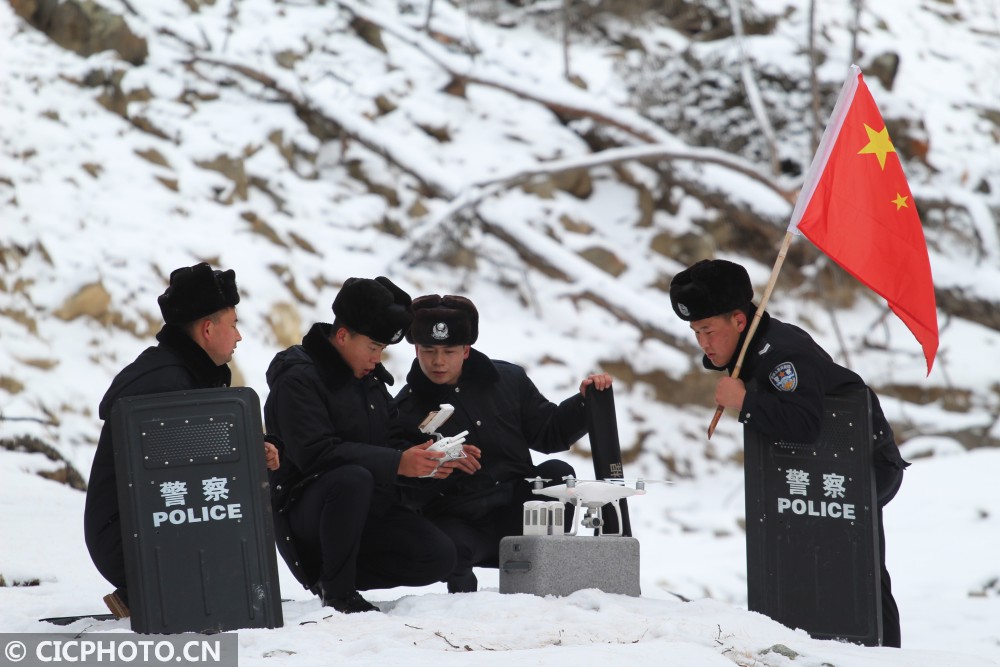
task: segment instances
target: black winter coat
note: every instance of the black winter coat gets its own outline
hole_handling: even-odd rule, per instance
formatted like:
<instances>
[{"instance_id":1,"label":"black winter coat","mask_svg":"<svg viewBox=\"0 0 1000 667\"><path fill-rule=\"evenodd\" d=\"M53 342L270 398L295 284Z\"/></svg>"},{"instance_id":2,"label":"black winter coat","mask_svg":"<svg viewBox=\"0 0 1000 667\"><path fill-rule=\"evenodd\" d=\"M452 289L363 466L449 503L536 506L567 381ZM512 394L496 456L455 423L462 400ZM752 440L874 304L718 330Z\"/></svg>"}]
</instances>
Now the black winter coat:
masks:
<instances>
[{"instance_id":1,"label":"black winter coat","mask_svg":"<svg viewBox=\"0 0 1000 667\"><path fill-rule=\"evenodd\" d=\"M454 405L455 413L440 429L441 435L450 436L467 429L466 442L480 447L482 469L472 476L457 472L444 480L430 482L442 497L435 501L436 510L446 512L449 498L457 504L463 502L463 496L482 493L491 487L535 475L530 450L546 453L565 451L586 433L586 416L583 397L578 393L557 405L544 398L520 366L503 361L490 359L473 348L465 361L460 378L455 385L437 385L427 378L415 359L407 376L407 383L395 397L401 427L415 429L431 410L436 410L442 402Z\"/></svg>"},{"instance_id":2,"label":"black winter coat","mask_svg":"<svg viewBox=\"0 0 1000 667\"><path fill-rule=\"evenodd\" d=\"M90 547L103 527L119 520L119 511L111 425L108 420L115 402L118 398L166 392L229 386L232 373L227 365L217 366L203 349L178 327L165 325L157 335L158 345L145 350L116 376L99 405L99 416L104 422L89 478L84 517L86 541Z\"/></svg>"},{"instance_id":3,"label":"black winter coat","mask_svg":"<svg viewBox=\"0 0 1000 667\"><path fill-rule=\"evenodd\" d=\"M393 383L393 378L381 364L362 379L355 378L353 372L329 341L332 324L315 323L301 343L277 354L267 370L266 377L270 391L264 407L266 429L280 438L284 444L280 469L271 473L272 502L275 511L281 511L295 499L297 491L324 472L348 464L358 464L371 472L379 489L393 497L402 451L389 444L389 424L392 414L391 397L384 385Z\"/></svg>"},{"instance_id":4,"label":"black winter coat","mask_svg":"<svg viewBox=\"0 0 1000 667\"><path fill-rule=\"evenodd\" d=\"M838 364L802 328L779 321L765 311L746 354L740 375L746 385L746 394L739 416L740 422L765 434L794 442L807 443L815 442L820 435L823 398L827 395L843 394L862 387L867 388L871 397L873 433L874 461L876 466L903 469L910 465L902 459L894 439L893 432L884 415L877 397L858 374ZM705 356L702 362L707 369L732 371L736 359L725 369L716 368ZM741 349L745 335L745 331L736 349Z\"/></svg>"}]
</instances>

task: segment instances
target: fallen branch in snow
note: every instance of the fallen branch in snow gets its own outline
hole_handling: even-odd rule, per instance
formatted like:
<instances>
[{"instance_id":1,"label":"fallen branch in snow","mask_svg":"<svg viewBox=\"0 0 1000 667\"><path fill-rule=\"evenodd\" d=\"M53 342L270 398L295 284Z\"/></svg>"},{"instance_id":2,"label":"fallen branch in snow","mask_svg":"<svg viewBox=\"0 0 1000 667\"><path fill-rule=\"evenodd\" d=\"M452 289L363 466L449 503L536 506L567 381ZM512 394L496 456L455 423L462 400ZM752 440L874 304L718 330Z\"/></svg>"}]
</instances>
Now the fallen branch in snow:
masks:
<instances>
[{"instance_id":1,"label":"fallen branch in snow","mask_svg":"<svg viewBox=\"0 0 1000 667\"><path fill-rule=\"evenodd\" d=\"M484 231L498 238L508 245L530 266L549 277L571 283L571 277L566 273L551 263L544 253L540 253L534 250L531 245L520 241L517 237L510 233L502 226L498 224L494 224L484 220L483 225Z\"/></svg>"},{"instance_id":2,"label":"fallen branch in snow","mask_svg":"<svg viewBox=\"0 0 1000 667\"><path fill-rule=\"evenodd\" d=\"M675 147L663 145L650 145L634 147L609 149L580 158L549 162L502 177L475 183L483 197L496 191L490 189L495 186L505 189L517 186L539 175L554 175L580 169L589 169L600 166L611 166L626 162L685 161L721 166L736 172L764 185L790 203L794 203L798 191L784 189L771 179L759 172L754 165L718 150L688 147L679 150ZM468 198L464 206L474 202L475 198Z\"/></svg>"},{"instance_id":3,"label":"fallen branch in snow","mask_svg":"<svg viewBox=\"0 0 1000 667\"><path fill-rule=\"evenodd\" d=\"M660 143L677 139L640 115L613 108L592 104L587 95L569 83L555 92L543 86L534 87L516 78L505 79L499 73L473 72L467 60L450 53L434 40L402 24L388 22L379 14L368 11L348 0L339 0L336 4L346 11L372 24L420 52L452 77L455 83L462 85L475 84L502 90L518 97L543 105L559 116L588 119L602 125L619 129L647 143Z\"/></svg>"},{"instance_id":4,"label":"fallen branch in snow","mask_svg":"<svg viewBox=\"0 0 1000 667\"><path fill-rule=\"evenodd\" d=\"M797 193L782 188L766 176L755 170L753 165L717 150L694 148L679 150L662 145L610 149L582 157L549 162L492 179L476 182L452 197L448 205L423 224L411 230L411 249L405 256L412 264L418 258L426 256L442 229L449 228L446 223L466 209L475 207L484 200L501 192L521 185L536 177L544 175L550 176L582 169L590 169L601 166L611 166L627 162L684 161L721 166L736 172L764 185L790 203L794 202ZM516 250L526 258L538 255L529 249L516 246L510 238L502 236L503 240L514 245ZM566 279L556 268L544 271L548 276ZM490 233L496 233L496 226L491 226Z\"/></svg>"},{"instance_id":5,"label":"fallen branch in snow","mask_svg":"<svg viewBox=\"0 0 1000 667\"><path fill-rule=\"evenodd\" d=\"M44 419L36 417L11 417L0 414L0 421L19 422L33 422L48 426L58 426L60 423L52 418Z\"/></svg>"},{"instance_id":6,"label":"fallen branch in snow","mask_svg":"<svg viewBox=\"0 0 1000 667\"><path fill-rule=\"evenodd\" d=\"M347 124L325 113L310 102L301 98L295 93L283 86L274 78L268 74L248 66L219 59L200 56L194 56L186 64L200 63L225 68L247 77L281 96L282 99L292 105L297 115L311 128L327 125L332 125L341 138L355 141L374 153L379 155L401 170L416 179L428 196L448 199L452 194L448 186L409 165L405 160L398 157L387 143L375 140L376 132L357 119L353 119L352 130Z\"/></svg>"},{"instance_id":7,"label":"fallen branch in snow","mask_svg":"<svg viewBox=\"0 0 1000 667\"><path fill-rule=\"evenodd\" d=\"M655 338L678 350L685 350L690 349L692 345L687 338L682 338L673 335L654 325L640 319L620 306L612 303L602 296L592 291L587 290L573 298L574 303L584 300L588 300L611 313L620 320L630 323L639 331L643 338Z\"/></svg>"},{"instance_id":8,"label":"fallen branch in snow","mask_svg":"<svg viewBox=\"0 0 1000 667\"><path fill-rule=\"evenodd\" d=\"M635 160L685 160L722 166L760 182L790 201L792 196L747 164L716 150L690 148L667 135L663 144L614 149L572 160L547 163L464 189L452 174L411 151L405 152L406 142L397 141L395 135L380 128L362 116L345 114L336 109L323 109L296 94L274 76L245 65L215 58L195 56L189 62L226 68L250 79L276 93L294 107L302 122L331 125L344 137L354 140L418 181L426 196L452 202L442 213L411 231L411 248L402 259L414 263L443 237L460 244L462 240L448 222L464 209L471 208L490 195L522 182L534 176ZM488 220L475 210L483 230L505 242L542 273L574 285L574 298L589 298L618 316L636 324L645 335L676 343L666 316L652 299L636 294L617 296L620 291L613 278L524 221L514 220ZM678 148L668 148L674 142Z\"/></svg>"},{"instance_id":9,"label":"fallen branch in snow","mask_svg":"<svg viewBox=\"0 0 1000 667\"><path fill-rule=\"evenodd\" d=\"M463 646L459 646L452 643L441 631L436 631L434 634L444 640L451 648L458 649L463 649L467 651L472 651L473 649L467 645Z\"/></svg>"}]
</instances>

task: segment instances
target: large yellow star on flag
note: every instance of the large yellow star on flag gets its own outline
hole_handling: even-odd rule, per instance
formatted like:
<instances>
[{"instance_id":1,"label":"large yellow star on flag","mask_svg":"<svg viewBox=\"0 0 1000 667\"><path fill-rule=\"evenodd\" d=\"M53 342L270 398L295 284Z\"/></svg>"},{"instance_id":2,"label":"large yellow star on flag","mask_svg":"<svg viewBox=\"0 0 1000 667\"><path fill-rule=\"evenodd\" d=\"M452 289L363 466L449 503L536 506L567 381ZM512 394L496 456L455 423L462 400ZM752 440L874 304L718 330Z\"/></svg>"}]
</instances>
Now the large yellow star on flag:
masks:
<instances>
[{"instance_id":1,"label":"large yellow star on flag","mask_svg":"<svg viewBox=\"0 0 1000 667\"><path fill-rule=\"evenodd\" d=\"M904 207L908 207L907 201L908 197L901 194L897 192L897 198L891 202L897 206L897 211Z\"/></svg>"},{"instance_id":2,"label":"large yellow star on flag","mask_svg":"<svg viewBox=\"0 0 1000 667\"><path fill-rule=\"evenodd\" d=\"M858 152L859 155L864 154L875 154L878 158L881 169L884 171L885 163L887 154L896 152L888 134L886 126L880 131L876 131L866 124L863 124L868 135L869 143Z\"/></svg>"}]
</instances>

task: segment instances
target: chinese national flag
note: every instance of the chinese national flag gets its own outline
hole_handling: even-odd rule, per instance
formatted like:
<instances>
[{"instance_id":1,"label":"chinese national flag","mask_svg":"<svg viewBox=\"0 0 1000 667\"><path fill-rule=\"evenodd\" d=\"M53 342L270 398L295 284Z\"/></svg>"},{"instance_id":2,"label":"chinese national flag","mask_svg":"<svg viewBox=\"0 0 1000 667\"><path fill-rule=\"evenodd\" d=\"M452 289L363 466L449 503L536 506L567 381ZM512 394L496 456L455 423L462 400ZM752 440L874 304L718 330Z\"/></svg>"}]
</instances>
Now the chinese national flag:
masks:
<instances>
[{"instance_id":1,"label":"chinese national flag","mask_svg":"<svg viewBox=\"0 0 1000 667\"><path fill-rule=\"evenodd\" d=\"M897 153L890 139L884 122L858 68L854 66L839 98L792 215L789 231L798 230L840 266L885 299L892 310L906 325L922 346L929 375L938 347L938 329L935 297L928 254L920 220Z\"/></svg>"}]
</instances>

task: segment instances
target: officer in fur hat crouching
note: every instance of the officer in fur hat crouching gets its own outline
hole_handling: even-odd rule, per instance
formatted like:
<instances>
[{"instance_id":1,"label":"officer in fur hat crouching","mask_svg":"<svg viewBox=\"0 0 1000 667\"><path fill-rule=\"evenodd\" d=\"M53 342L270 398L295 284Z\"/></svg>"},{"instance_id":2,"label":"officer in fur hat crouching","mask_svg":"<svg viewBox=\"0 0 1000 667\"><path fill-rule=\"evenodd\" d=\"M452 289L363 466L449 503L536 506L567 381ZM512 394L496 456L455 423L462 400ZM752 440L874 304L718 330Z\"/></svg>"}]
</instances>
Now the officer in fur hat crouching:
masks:
<instances>
[{"instance_id":1,"label":"officer in fur hat crouching","mask_svg":"<svg viewBox=\"0 0 1000 667\"><path fill-rule=\"evenodd\" d=\"M233 270L214 270L205 262L177 269L170 274L169 285L158 301L165 324L156 336L159 345L148 348L116 376L99 405L99 416L104 422L91 470L86 499L84 522L86 544L96 568L117 589L103 599L118 618L129 615L111 426L108 420L114 403L119 398L165 392L230 386L231 374L228 364L241 337L237 325L236 306L240 300ZM278 468L278 450L270 443L265 443L265 454L268 468Z\"/></svg>"},{"instance_id":2,"label":"officer in fur hat crouching","mask_svg":"<svg viewBox=\"0 0 1000 667\"><path fill-rule=\"evenodd\" d=\"M396 397L401 425L413 428L441 404L451 404L456 412L438 431L445 436L468 431L467 439L481 450L481 469L471 475L456 476L422 490L431 494L431 499L417 498L416 502L425 502L423 512L456 543L458 563L447 579L448 592L473 592L479 587L473 566L498 567L499 543L502 537L521 534L523 502L535 498L526 479L538 476L560 483L563 476L575 473L569 463L553 459L534 466L530 450L548 453L565 451L586 433L586 416L583 397L589 386L601 391L613 383L608 374L593 374L582 381L579 392L557 405L544 398L520 366L490 358L472 347L478 338L479 315L474 303L465 297L429 295L414 300L414 321L407 339L415 345L416 357L407 376L407 384Z\"/></svg>"},{"instance_id":3,"label":"officer in fur hat crouching","mask_svg":"<svg viewBox=\"0 0 1000 667\"><path fill-rule=\"evenodd\" d=\"M427 451L430 440L415 446L390 440L390 422L394 412L386 386L394 381L380 361L386 347L403 339L413 319L410 296L386 278L348 278L333 302L334 323L315 323L300 344L277 354L266 373L270 392L264 407L267 428L284 442L282 468L270 476L278 550L299 582L321 597L324 604L344 613L379 611L357 591L400 586L420 586L443 580L454 568L456 550L447 536L426 519L399 503L398 478L445 477L457 469L471 472L476 468L475 456L438 465L444 453Z\"/></svg>"},{"instance_id":4,"label":"officer in fur hat crouching","mask_svg":"<svg viewBox=\"0 0 1000 667\"><path fill-rule=\"evenodd\" d=\"M885 538L881 510L896 494L902 482L903 472L908 465L902 458L876 395L855 372L839 365L801 328L780 321L764 312L746 353L739 378L721 377L716 385L715 400L718 406L739 410L739 422L769 436L792 442L814 442L820 437L824 397L829 394L840 394L863 387L868 389L871 398L874 452L873 460L879 509L877 516L880 540L883 646L899 647L901 642L899 613L891 591L891 581L885 565ZM753 288L746 270L740 265L724 260L702 260L674 276L669 289L671 304L678 317L689 323L704 354L703 365L710 370L732 372L756 309L752 303Z\"/></svg>"}]
</instances>

